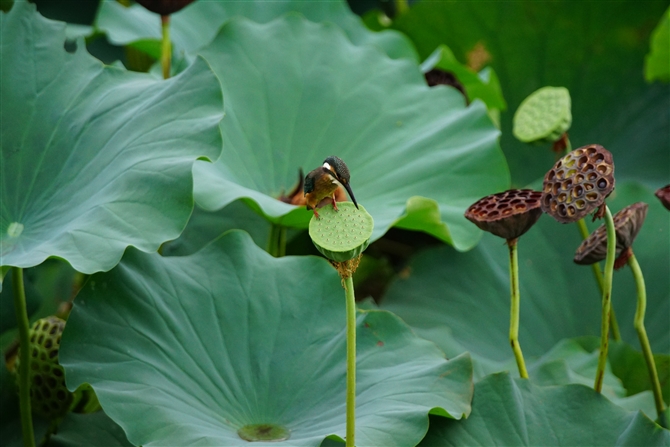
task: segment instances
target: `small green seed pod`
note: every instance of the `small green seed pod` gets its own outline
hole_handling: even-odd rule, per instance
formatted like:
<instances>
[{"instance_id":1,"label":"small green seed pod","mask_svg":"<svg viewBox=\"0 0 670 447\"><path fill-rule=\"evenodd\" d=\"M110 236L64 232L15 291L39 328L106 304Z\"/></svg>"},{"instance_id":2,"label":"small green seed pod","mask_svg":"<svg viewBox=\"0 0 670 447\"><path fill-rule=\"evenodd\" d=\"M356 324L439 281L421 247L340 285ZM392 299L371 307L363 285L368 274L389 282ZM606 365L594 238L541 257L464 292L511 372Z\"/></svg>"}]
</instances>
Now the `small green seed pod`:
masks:
<instances>
[{"instance_id":1,"label":"small green seed pod","mask_svg":"<svg viewBox=\"0 0 670 447\"><path fill-rule=\"evenodd\" d=\"M328 205L319 210L320 218L312 217L309 226L309 234L315 246L324 256L332 261L343 262L350 260L358 256L367 248L374 226L373 218L359 203L359 210L350 202L337 202L339 211L335 211L332 206Z\"/></svg>"},{"instance_id":2,"label":"small green seed pod","mask_svg":"<svg viewBox=\"0 0 670 447\"><path fill-rule=\"evenodd\" d=\"M555 142L570 128L572 119L571 112L571 98L568 90L563 87L543 87L529 95L519 106L513 118L513 134L519 140L526 143L536 143Z\"/></svg>"}]
</instances>

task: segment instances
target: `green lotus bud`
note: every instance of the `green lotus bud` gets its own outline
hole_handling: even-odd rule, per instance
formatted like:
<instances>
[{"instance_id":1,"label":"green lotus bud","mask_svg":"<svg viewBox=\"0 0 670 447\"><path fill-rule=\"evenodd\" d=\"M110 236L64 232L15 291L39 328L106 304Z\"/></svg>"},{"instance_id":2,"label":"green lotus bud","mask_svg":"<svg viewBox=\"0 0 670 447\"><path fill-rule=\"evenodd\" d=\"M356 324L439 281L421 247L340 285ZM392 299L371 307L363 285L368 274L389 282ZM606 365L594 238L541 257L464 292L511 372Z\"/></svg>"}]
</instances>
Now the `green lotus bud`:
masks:
<instances>
[{"instance_id":1,"label":"green lotus bud","mask_svg":"<svg viewBox=\"0 0 670 447\"><path fill-rule=\"evenodd\" d=\"M526 143L535 143L556 142L570 128L572 119L571 112L571 98L568 90L563 87L543 87L529 95L519 106L513 118L513 134L519 140Z\"/></svg>"},{"instance_id":2,"label":"green lotus bud","mask_svg":"<svg viewBox=\"0 0 670 447\"><path fill-rule=\"evenodd\" d=\"M320 209L319 218L312 217L309 226L309 234L316 248L326 257L332 261L343 262L356 258L367 248L374 226L373 217L359 204L358 210L352 202L338 202L339 211L335 211L331 205Z\"/></svg>"}]
</instances>

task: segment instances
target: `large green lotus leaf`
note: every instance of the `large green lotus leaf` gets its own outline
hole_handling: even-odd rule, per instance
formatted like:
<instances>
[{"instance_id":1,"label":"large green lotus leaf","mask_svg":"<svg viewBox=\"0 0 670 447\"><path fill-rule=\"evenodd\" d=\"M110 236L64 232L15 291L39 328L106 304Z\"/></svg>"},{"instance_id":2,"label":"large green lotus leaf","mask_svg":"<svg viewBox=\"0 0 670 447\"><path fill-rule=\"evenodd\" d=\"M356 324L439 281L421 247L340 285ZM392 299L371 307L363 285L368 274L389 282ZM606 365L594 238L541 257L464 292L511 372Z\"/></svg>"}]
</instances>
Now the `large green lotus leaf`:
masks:
<instances>
[{"instance_id":1,"label":"large green lotus leaf","mask_svg":"<svg viewBox=\"0 0 670 447\"><path fill-rule=\"evenodd\" d=\"M670 82L670 8L668 8L663 15L659 23L652 33L649 52L645 58L645 79L649 82L656 80Z\"/></svg>"},{"instance_id":2,"label":"large green lotus leaf","mask_svg":"<svg viewBox=\"0 0 670 447\"><path fill-rule=\"evenodd\" d=\"M58 428L57 434L51 437L45 447L89 447L93 446L102 447L118 447L133 446L128 441L122 428L119 426L102 411L90 414L79 414L69 413L61 423Z\"/></svg>"},{"instance_id":3,"label":"large green lotus leaf","mask_svg":"<svg viewBox=\"0 0 670 447\"><path fill-rule=\"evenodd\" d=\"M317 446L329 435L345 435L345 302L339 277L328 263L316 257L287 257L276 260L255 245L246 232L232 231L189 257L162 257L129 248L121 263L112 271L93 276L78 296L63 337L60 355L69 388L86 381L92 384L106 413L126 430L129 440L136 445L241 445L237 430L248 424L275 423L290 429L290 440L266 445ZM427 431L428 412L458 418L469 413L472 367L468 354L448 361L434 344L418 337L398 318L385 310L359 311L357 323L357 446L415 446Z\"/></svg>"},{"instance_id":4,"label":"large green lotus leaf","mask_svg":"<svg viewBox=\"0 0 670 447\"><path fill-rule=\"evenodd\" d=\"M394 22L394 27L407 34L414 42L422 58L427 58L439 44L447 44L461 62L467 61L469 53L480 57L487 52L490 56L490 65L496 72L509 107L501 116L502 134L501 145L508 159L514 185L525 185L544 174L556 160L547 145L540 147L527 145L516 140L512 133L512 118L521 101L542 86L562 86L568 88L571 94L573 123L569 133L573 147L594 143L602 144L614 154L618 180L635 178L655 189L667 183L670 160L670 89L667 84L646 84L643 73L644 58L649 50L650 34L669 5L664 1L647 2L642 9L637 2L577 2L566 0L548 2L486 2L470 0L447 2L421 1Z\"/></svg>"},{"instance_id":5,"label":"large green lotus leaf","mask_svg":"<svg viewBox=\"0 0 670 447\"><path fill-rule=\"evenodd\" d=\"M206 63L200 59L179 77L161 82L149 76L104 66L87 53L81 41L75 54L64 51L65 24L43 19L28 2L18 2L9 13L2 15L2 82L0 86L2 146L0 232L3 265L31 267L51 256L64 258L77 270L87 273L110 269L118 262L127 246L132 245L146 251L155 251L162 242L177 237L185 225L193 206L191 169L195 159L203 156L214 159L220 154L221 138L217 127L222 115L222 99L219 84Z\"/></svg>"},{"instance_id":6,"label":"large green lotus leaf","mask_svg":"<svg viewBox=\"0 0 670 447\"><path fill-rule=\"evenodd\" d=\"M268 2L261 0L246 0L244 1L197 1L171 16L171 26L170 37L177 49L192 53L207 45L215 36L221 26L232 17L241 16L260 23L266 23L288 12L297 11L313 22L332 22L342 28L352 42L360 45L367 44L377 46L393 58L417 59L416 51L405 36L395 31L372 32L365 27L360 18L351 12L344 0L310 1L282 0ZM109 41L117 45L135 45L145 50L149 49L146 44L152 41L157 42L161 39L160 17L137 4L126 8L116 1L102 1L96 19L96 28L107 34ZM160 50L160 45L153 45L153 50ZM161 54L150 51L155 58Z\"/></svg>"},{"instance_id":7,"label":"large green lotus leaf","mask_svg":"<svg viewBox=\"0 0 670 447\"><path fill-rule=\"evenodd\" d=\"M470 248L478 241L481 232L461 217L467 206L492 190L504 189L509 181L506 165L497 143L498 132L487 117L485 105L478 101L466 108L461 94L449 87L427 88L418 66L406 60L392 60L374 48L352 45L338 27L312 23L296 15L290 15L266 24L258 24L244 20L230 20L210 45L201 51L221 81L226 99L226 118L221 125L226 153L216 164L196 163L194 169L196 202L207 210L218 210L240 197L275 223L303 228L307 227L311 213L277 200L281 193L292 189L299 166L308 171L321 165L327 156L336 155L345 160L351 172L351 185L358 201L363 203L376 222L372 240L378 238L400 219L406 220L405 225L431 233L462 250ZM415 219L407 202L413 197L424 197L418 209L430 219Z\"/></svg>"},{"instance_id":8,"label":"large green lotus leaf","mask_svg":"<svg viewBox=\"0 0 670 447\"><path fill-rule=\"evenodd\" d=\"M434 341L450 356L469 351L477 361L478 374L501 370L501 365L509 365L513 358L508 339L509 325L509 284L508 251L502 239L486 234L479 245L468 253L459 253L448 247L426 250L410 261L410 276L396 279L390 286L381 303L381 307L399 315L422 336ZM560 224L545 215L520 239L518 244L521 305L519 341L525 355L531 357L543 355L562 339L585 335L600 335L600 295L589 267L575 265L572 259L581 239L576 226ZM648 215L633 247L646 279L647 293L646 329L655 352L666 353L670 350L670 286L667 273L670 269L670 237L668 213L655 198L652 191L635 183L619 184L608 204L615 211L641 199L649 203ZM635 285L628 267L615 273L612 299L624 341L639 349L639 342L632 323L636 305Z\"/></svg>"},{"instance_id":9,"label":"large green lotus leaf","mask_svg":"<svg viewBox=\"0 0 670 447\"><path fill-rule=\"evenodd\" d=\"M507 372L489 376L475 385L472 414L466 420L457 422L431 417L431 428L420 447L476 446L670 446L670 432L661 428L640 412L630 412L615 405L593 390L581 385L542 387L523 379L513 379Z\"/></svg>"}]
</instances>

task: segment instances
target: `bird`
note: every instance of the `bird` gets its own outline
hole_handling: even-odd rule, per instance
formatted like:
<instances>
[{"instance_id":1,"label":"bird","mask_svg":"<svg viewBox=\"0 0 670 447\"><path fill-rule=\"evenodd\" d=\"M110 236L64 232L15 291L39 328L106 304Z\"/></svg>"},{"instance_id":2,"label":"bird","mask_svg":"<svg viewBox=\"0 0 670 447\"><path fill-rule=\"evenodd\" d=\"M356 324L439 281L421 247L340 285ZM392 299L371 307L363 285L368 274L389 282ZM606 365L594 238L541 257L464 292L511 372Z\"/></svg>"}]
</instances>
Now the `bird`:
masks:
<instances>
[{"instance_id":1,"label":"bird","mask_svg":"<svg viewBox=\"0 0 670 447\"><path fill-rule=\"evenodd\" d=\"M350 186L350 173L346 164L339 157L333 156L329 156L324 160L323 165L311 171L305 176L303 190L307 209L313 211L317 220L319 216L317 209L326 205L332 203L334 210L338 212L337 203L337 197L339 194L340 200L347 197L342 193L338 194L338 188L341 186L345 188L357 209L358 207L356 200Z\"/></svg>"}]
</instances>

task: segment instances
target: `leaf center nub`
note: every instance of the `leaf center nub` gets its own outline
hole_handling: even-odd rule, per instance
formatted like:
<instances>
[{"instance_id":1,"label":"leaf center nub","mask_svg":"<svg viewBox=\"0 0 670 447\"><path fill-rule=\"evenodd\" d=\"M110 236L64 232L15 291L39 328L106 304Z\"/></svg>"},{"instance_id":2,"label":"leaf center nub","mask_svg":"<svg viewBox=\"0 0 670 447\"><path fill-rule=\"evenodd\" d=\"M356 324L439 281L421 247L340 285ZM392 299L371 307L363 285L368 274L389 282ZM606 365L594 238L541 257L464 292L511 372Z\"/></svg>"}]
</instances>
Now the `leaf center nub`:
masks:
<instances>
[{"instance_id":1,"label":"leaf center nub","mask_svg":"<svg viewBox=\"0 0 670 447\"><path fill-rule=\"evenodd\" d=\"M241 427L237 432L240 438L250 442L267 441L283 441L289 439L290 435L290 431L285 427L275 424L251 424Z\"/></svg>"},{"instance_id":2,"label":"leaf center nub","mask_svg":"<svg viewBox=\"0 0 670 447\"><path fill-rule=\"evenodd\" d=\"M13 222L8 226L7 231L7 233L10 238L16 238L20 236L24 228L24 225L18 222Z\"/></svg>"}]
</instances>

